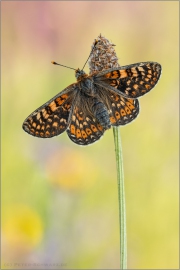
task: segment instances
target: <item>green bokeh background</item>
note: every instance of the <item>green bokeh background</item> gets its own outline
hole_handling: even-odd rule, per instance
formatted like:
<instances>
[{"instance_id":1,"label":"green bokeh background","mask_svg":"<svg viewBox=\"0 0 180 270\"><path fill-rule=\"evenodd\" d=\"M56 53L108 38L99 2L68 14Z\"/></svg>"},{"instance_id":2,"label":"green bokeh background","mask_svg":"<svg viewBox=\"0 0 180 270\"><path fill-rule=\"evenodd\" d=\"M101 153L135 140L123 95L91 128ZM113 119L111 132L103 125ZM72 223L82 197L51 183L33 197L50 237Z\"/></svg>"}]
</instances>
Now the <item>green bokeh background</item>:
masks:
<instances>
[{"instance_id":1,"label":"green bokeh background","mask_svg":"<svg viewBox=\"0 0 180 270\"><path fill-rule=\"evenodd\" d=\"M119 253L119 229L116 168L112 129L106 132L101 140L89 147L81 147L72 143L65 132L60 136L49 139L41 139L30 136L22 130L22 123L29 114L67 86L75 81L74 71L51 65L51 60L76 68L82 68L90 52L92 42L100 33L115 44L120 65L126 65L143 61L156 61L162 64L162 76L156 87L147 95L140 99L141 110L137 119L130 124L121 128L124 165L127 213L128 269L178 269L178 227L178 157L179 77L178 63L179 59L178 19L179 5L178 1L119 1L115 2L95 1L80 2L76 1L23 1L2 1L1 5L2 63L2 269L41 269L63 268L76 269L118 269L120 264ZM84 70L88 73L88 65Z\"/></svg>"}]
</instances>

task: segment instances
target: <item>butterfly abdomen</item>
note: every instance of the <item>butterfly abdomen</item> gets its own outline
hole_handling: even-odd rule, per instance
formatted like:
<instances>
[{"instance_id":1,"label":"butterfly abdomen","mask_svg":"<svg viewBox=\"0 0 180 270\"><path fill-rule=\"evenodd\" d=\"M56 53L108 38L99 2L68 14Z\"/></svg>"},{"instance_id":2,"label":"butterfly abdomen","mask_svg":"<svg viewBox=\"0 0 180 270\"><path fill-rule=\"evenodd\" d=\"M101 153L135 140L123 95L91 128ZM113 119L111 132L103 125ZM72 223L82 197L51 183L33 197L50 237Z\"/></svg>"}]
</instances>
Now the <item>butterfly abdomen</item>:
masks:
<instances>
[{"instance_id":1,"label":"butterfly abdomen","mask_svg":"<svg viewBox=\"0 0 180 270\"><path fill-rule=\"evenodd\" d=\"M108 112L107 109L104 104L97 99L94 99L94 103L92 108L93 110L93 112L95 116L98 121L104 128L104 129L108 129L112 126L111 125Z\"/></svg>"}]
</instances>

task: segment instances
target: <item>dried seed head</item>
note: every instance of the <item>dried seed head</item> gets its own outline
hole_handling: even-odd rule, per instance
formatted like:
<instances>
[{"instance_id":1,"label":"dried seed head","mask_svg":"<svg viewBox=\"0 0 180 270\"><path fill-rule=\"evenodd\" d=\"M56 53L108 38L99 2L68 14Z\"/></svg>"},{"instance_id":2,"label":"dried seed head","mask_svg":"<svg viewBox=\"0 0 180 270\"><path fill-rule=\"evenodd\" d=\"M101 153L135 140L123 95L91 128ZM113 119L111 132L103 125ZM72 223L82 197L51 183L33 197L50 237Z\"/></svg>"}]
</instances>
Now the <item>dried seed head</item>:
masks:
<instances>
[{"instance_id":1,"label":"dried seed head","mask_svg":"<svg viewBox=\"0 0 180 270\"><path fill-rule=\"evenodd\" d=\"M113 44L107 39L100 34L94 41L91 47L93 48L95 44L95 47L90 57L88 62L90 71L90 75L91 74L94 72L100 71L114 67L119 67L118 60L114 47L115 45Z\"/></svg>"}]
</instances>

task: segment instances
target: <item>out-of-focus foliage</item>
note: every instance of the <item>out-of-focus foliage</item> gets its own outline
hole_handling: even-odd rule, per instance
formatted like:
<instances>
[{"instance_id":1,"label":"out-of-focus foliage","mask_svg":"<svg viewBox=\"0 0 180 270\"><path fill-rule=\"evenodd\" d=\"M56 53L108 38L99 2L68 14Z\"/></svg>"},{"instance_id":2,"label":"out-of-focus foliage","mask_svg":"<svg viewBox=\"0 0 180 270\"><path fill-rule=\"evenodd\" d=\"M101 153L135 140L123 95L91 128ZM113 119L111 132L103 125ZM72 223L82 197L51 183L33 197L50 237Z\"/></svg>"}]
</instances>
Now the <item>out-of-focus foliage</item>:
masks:
<instances>
[{"instance_id":1,"label":"out-of-focus foliage","mask_svg":"<svg viewBox=\"0 0 180 270\"><path fill-rule=\"evenodd\" d=\"M75 68L82 68L89 54L92 42L100 33L115 43L120 65L130 64L143 61L156 61L162 65L162 76L156 87L147 95L140 99L141 111L139 117L130 124L121 128L121 132L124 160L127 213L128 257L128 268L133 269L178 269L178 127L178 87L179 83L178 56L179 45L178 41L178 2L172 1L83 1L6 1L1 2L2 65L2 269L27 268L22 264L29 264L32 269L45 268L46 263L48 268L118 269L119 265L119 249L118 208L115 158L112 129L106 132L101 140L89 147L81 147L72 143L66 133L58 137L50 139L40 139L27 135L21 128L23 120L34 110L75 80L74 74L71 70L51 65L51 59ZM88 66L84 69L88 72Z\"/></svg>"}]
</instances>

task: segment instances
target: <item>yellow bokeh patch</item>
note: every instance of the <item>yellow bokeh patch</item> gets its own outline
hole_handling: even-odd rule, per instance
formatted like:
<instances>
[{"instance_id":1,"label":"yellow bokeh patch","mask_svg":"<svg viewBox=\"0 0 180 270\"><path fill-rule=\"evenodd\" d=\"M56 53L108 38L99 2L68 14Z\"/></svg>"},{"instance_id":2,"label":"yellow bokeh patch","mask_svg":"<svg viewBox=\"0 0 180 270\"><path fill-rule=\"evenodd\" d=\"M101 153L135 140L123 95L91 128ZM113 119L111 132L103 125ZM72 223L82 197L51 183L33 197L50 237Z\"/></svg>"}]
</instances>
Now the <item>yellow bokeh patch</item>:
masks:
<instances>
[{"instance_id":1,"label":"yellow bokeh patch","mask_svg":"<svg viewBox=\"0 0 180 270\"><path fill-rule=\"evenodd\" d=\"M30 249L37 245L41 242L43 233L43 228L42 221L40 217L36 211L30 207L26 205L20 204L16 204L18 205L13 205L8 207L8 210L6 210L5 218L4 218L2 226L2 231L4 238L6 241L8 246L16 248L21 248Z\"/></svg>"}]
</instances>

